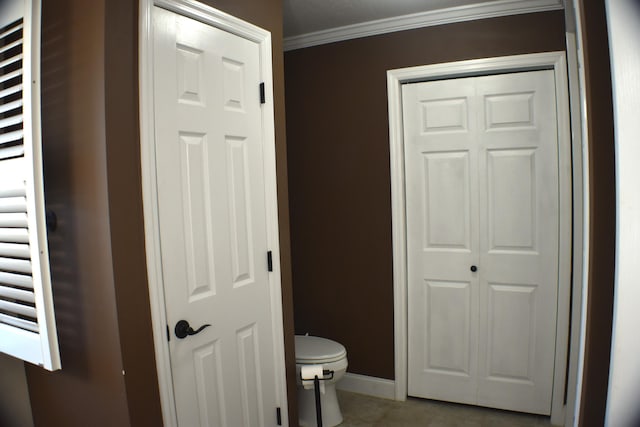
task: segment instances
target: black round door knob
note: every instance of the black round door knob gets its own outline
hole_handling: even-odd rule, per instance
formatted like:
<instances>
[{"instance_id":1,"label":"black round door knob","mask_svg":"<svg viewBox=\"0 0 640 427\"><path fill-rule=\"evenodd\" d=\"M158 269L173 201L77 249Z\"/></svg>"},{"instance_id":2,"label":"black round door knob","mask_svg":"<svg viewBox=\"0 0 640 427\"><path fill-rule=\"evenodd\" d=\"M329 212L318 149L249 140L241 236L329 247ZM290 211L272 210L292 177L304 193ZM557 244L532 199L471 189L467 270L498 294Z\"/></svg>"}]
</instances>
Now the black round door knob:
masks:
<instances>
[{"instance_id":1,"label":"black round door knob","mask_svg":"<svg viewBox=\"0 0 640 427\"><path fill-rule=\"evenodd\" d=\"M477 266L473 265L470 268L471 272L476 272L477 270Z\"/></svg>"}]
</instances>

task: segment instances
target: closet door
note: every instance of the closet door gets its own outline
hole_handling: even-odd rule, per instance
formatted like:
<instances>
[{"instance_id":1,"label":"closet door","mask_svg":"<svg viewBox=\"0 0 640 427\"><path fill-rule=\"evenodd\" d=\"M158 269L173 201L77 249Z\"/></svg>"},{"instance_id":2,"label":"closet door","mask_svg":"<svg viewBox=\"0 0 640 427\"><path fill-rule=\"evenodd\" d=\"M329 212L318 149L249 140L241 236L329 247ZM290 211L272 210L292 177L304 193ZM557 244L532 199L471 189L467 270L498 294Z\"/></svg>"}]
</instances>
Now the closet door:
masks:
<instances>
[{"instance_id":1,"label":"closet door","mask_svg":"<svg viewBox=\"0 0 640 427\"><path fill-rule=\"evenodd\" d=\"M408 379L409 395L475 404L477 383L479 294L478 276L470 271L471 265L477 265L479 260L478 211L478 148L476 137L478 125L472 112L475 99L475 86L473 78L403 85L404 108L408 275L408 360L409 372Z\"/></svg>"},{"instance_id":2,"label":"closet door","mask_svg":"<svg viewBox=\"0 0 640 427\"><path fill-rule=\"evenodd\" d=\"M403 87L407 215L408 275L409 395L549 415L553 378L557 300L558 246L558 191L557 130L553 71L538 71L411 84Z\"/></svg>"}]
</instances>

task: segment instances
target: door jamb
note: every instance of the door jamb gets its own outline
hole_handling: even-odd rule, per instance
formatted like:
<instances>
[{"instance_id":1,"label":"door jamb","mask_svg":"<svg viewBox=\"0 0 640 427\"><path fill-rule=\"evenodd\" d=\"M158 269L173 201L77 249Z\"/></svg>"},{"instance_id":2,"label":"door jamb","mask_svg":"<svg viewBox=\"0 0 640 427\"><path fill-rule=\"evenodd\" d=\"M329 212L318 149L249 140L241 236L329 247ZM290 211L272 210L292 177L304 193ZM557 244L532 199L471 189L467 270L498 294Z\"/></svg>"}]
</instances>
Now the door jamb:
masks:
<instances>
[{"instance_id":1,"label":"door jamb","mask_svg":"<svg viewBox=\"0 0 640 427\"><path fill-rule=\"evenodd\" d=\"M223 12L193 0L140 0L139 27L140 142L142 193L145 230L146 258L154 345L162 414L165 426L177 426L177 420L166 328L167 323L161 259L157 196L157 180L155 162L155 137L153 103L154 99L153 72L153 32L152 9L157 6L223 30L254 42L259 46L261 79L265 88L265 102L262 107L264 179L266 207L267 241L272 254L273 271L268 273L272 311L272 325L274 333L274 355L278 405L284 415L288 413L286 386L280 263L280 253L278 228L274 114L271 40L270 32ZM282 416L283 426L288 426L288 417Z\"/></svg>"},{"instance_id":2,"label":"door jamb","mask_svg":"<svg viewBox=\"0 0 640 427\"><path fill-rule=\"evenodd\" d=\"M572 254L574 261L574 268L586 264L582 246L581 229L572 234L572 218L580 224L587 220L583 217L584 203L576 203L572 210L572 182L575 190L581 190L576 201L582 202L582 195L588 191L582 177L583 165L582 157L574 155L581 152L582 142L579 133L572 135L570 125L570 111L566 57L563 51L470 60L389 70L387 74L389 121L392 217L393 257L395 377L395 400L407 400L407 275L404 149L402 110L402 84L412 82L537 70L554 70L558 129L559 195L559 260L558 283L569 284L558 288L558 310L557 314L555 356L551 416L552 423L564 423L566 418L564 400L569 336L580 332L575 326L570 333L570 293L580 296L582 292L582 278L575 274L572 281ZM576 242L571 241L576 236Z\"/></svg>"}]
</instances>

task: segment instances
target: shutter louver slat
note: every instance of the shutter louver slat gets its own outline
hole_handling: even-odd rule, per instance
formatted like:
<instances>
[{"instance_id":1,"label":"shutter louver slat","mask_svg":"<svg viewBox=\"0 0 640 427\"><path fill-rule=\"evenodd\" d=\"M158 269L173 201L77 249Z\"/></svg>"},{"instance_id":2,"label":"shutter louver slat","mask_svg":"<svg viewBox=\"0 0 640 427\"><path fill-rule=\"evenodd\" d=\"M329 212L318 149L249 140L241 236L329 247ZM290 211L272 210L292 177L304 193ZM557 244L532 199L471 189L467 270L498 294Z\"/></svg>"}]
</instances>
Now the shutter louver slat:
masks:
<instances>
[{"instance_id":1,"label":"shutter louver slat","mask_svg":"<svg viewBox=\"0 0 640 427\"><path fill-rule=\"evenodd\" d=\"M9 58L1 62L0 63L0 68L4 68L19 61L22 61L24 55L20 54Z\"/></svg>"},{"instance_id":2,"label":"shutter louver slat","mask_svg":"<svg viewBox=\"0 0 640 427\"><path fill-rule=\"evenodd\" d=\"M0 40L7 38L13 34L23 29L24 26L23 23L19 23L14 26L8 29L4 32L0 34Z\"/></svg>"},{"instance_id":3,"label":"shutter louver slat","mask_svg":"<svg viewBox=\"0 0 640 427\"><path fill-rule=\"evenodd\" d=\"M24 229L4 228L0 228L0 242L9 243L24 243L29 244L29 237L28 230Z\"/></svg>"},{"instance_id":4,"label":"shutter louver slat","mask_svg":"<svg viewBox=\"0 0 640 427\"><path fill-rule=\"evenodd\" d=\"M7 271L12 271L18 273L31 274L32 270L31 262L30 260L16 259L0 257L0 270Z\"/></svg>"},{"instance_id":5,"label":"shutter louver slat","mask_svg":"<svg viewBox=\"0 0 640 427\"><path fill-rule=\"evenodd\" d=\"M14 146L6 147L4 148L0 146L0 160L2 160L19 157L24 155L24 149L23 145L17 145L19 146Z\"/></svg>"},{"instance_id":6,"label":"shutter louver slat","mask_svg":"<svg viewBox=\"0 0 640 427\"><path fill-rule=\"evenodd\" d=\"M0 286L0 298L12 299L31 304L35 304L35 300L33 292L16 288L12 288L8 287Z\"/></svg>"},{"instance_id":7,"label":"shutter louver slat","mask_svg":"<svg viewBox=\"0 0 640 427\"><path fill-rule=\"evenodd\" d=\"M28 221L26 213L0 213L0 228L28 228Z\"/></svg>"},{"instance_id":8,"label":"shutter louver slat","mask_svg":"<svg viewBox=\"0 0 640 427\"><path fill-rule=\"evenodd\" d=\"M30 253L28 244L22 244L4 243L0 242L0 256L5 257L17 258L22 259L29 259Z\"/></svg>"},{"instance_id":9,"label":"shutter louver slat","mask_svg":"<svg viewBox=\"0 0 640 427\"><path fill-rule=\"evenodd\" d=\"M0 47L0 54L1 54L10 50L16 47L17 47L21 46L23 41L22 39L19 39L15 41L4 46L5 47Z\"/></svg>"},{"instance_id":10,"label":"shutter louver slat","mask_svg":"<svg viewBox=\"0 0 640 427\"><path fill-rule=\"evenodd\" d=\"M22 107L22 99L0 105L0 114L5 113L5 112L20 108Z\"/></svg>"},{"instance_id":11,"label":"shutter louver slat","mask_svg":"<svg viewBox=\"0 0 640 427\"><path fill-rule=\"evenodd\" d=\"M0 323L4 323L22 329L32 332L38 332L38 326L36 322L30 321L23 319L17 318L0 313Z\"/></svg>"},{"instance_id":12,"label":"shutter louver slat","mask_svg":"<svg viewBox=\"0 0 640 427\"><path fill-rule=\"evenodd\" d=\"M28 289L33 289L33 280L31 276L0 271L0 284L8 285Z\"/></svg>"},{"instance_id":13,"label":"shutter louver slat","mask_svg":"<svg viewBox=\"0 0 640 427\"><path fill-rule=\"evenodd\" d=\"M5 301L0 299L0 309L6 313L12 313L36 319L37 314L35 308L27 305L21 304Z\"/></svg>"},{"instance_id":14,"label":"shutter louver slat","mask_svg":"<svg viewBox=\"0 0 640 427\"><path fill-rule=\"evenodd\" d=\"M23 119L22 114L16 114L18 115L11 116L4 119L0 119L0 128L12 126L23 123Z\"/></svg>"},{"instance_id":15,"label":"shutter louver slat","mask_svg":"<svg viewBox=\"0 0 640 427\"><path fill-rule=\"evenodd\" d=\"M23 137L23 130L17 130L19 131L14 131L2 134L0 134L0 145L7 143L18 141L20 141Z\"/></svg>"},{"instance_id":16,"label":"shutter louver slat","mask_svg":"<svg viewBox=\"0 0 640 427\"><path fill-rule=\"evenodd\" d=\"M8 186L0 187L0 198L21 197L26 197L26 190L23 184L20 186Z\"/></svg>"},{"instance_id":17,"label":"shutter louver slat","mask_svg":"<svg viewBox=\"0 0 640 427\"><path fill-rule=\"evenodd\" d=\"M8 197L6 198L0 198L0 213L15 212L27 212L26 198L22 197Z\"/></svg>"},{"instance_id":18,"label":"shutter louver slat","mask_svg":"<svg viewBox=\"0 0 640 427\"><path fill-rule=\"evenodd\" d=\"M13 95L22 91L23 87L22 84L18 84L7 88L0 91L0 99Z\"/></svg>"},{"instance_id":19,"label":"shutter louver slat","mask_svg":"<svg viewBox=\"0 0 640 427\"><path fill-rule=\"evenodd\" d=\"M0 75L0 83L4 83L4 82L20 76L22 76L22 69L21 69L8 73L4 75Z\"/></svg>"}]
</instances>

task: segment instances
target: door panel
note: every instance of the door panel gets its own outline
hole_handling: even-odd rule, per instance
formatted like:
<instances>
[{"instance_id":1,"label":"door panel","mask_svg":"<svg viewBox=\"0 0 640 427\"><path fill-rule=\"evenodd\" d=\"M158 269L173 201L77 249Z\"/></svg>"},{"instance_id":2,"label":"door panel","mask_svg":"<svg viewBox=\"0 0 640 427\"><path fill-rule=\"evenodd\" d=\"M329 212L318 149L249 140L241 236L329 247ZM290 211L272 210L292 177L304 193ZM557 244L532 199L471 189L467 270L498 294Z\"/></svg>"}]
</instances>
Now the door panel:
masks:
<instances>
[{"instance_id":1,"label":"door panel","mask_svg":"<svg viewBox=\"0 0 640 427\"><path fill-rule=\"evenodd\" d=\"M421 171L427 176L423 177L425 192L424 197L425 203L425 213L424 218L427 223L423 226L426 233L424 249L440 251L447 250L470 250L470 218L469 157L468 152L439 152L437 153L424 153L424 164ZM442 186L441 182L450 182L449 186Z\"/></svg>"},{"instance_id":2,"label":"door panel","mask_svg":"<svg viewBox=\"0 0 640 427\"><path fill-rule=\"evenodd\" d=\"M405 130L405 153L408 271L409 395L419 396L549 415L554 365L558 262L558 174L554 76L552 71L529 72L403 85L403 114Z\"/></svg>"},{"instance_id":3,"label":"door panel","mask_svg":"<svg viewBox=\"0 0 640 427\"><path fill-rule=\"evenodd\" d=\"M169 344L177 417L181 426L262 426L275 424L276 391L273 326L269 278L266 265L267 239L263 177L262 116L258 91L260 79L260 55L258 44L221 30L159 8L154 8L154 65L157 181L162 265L167 318L171 335ZM186 319L193 329L210 325L197 334L180 339L173 333L174 324Z\"/></svg>"},{"instance_id":4,"label":"door panel","mask_svg":"<svg viewBox=\"0 0 640 427\"><path fill-rule=\"evenodd\" d=\"M472 276L468 267L476 262L478 251L477 203L473 201L477 193L477 152L473 147L476 118L468 113L475 91L472 81L463 81L459 84L443 81L431 82L428 92L413 89L420 85L403 85L403 95L405 122L405 162L407 199L408 289L408 364L409 368L408 387L410 395L474 403L476 398L478 290L477 278Z\"/></svg>"},{"instance_id":5,"label":"door panel","mask_svg":"<svg viewBox=\"0 0 640 427\"><path fill-rule=\"evenodd\" d=\"M492 150L487 152L487 175L488 195L487 193L489 251L493 253L497 251L535 251L535 235L536 213L534 208L536 203L535 172L535 151L531 149L520 149L518 150Z\"/></svg>"},{"instance_id":6,"label":"door panel","mask_svg":"<svg viewBox=\"0 0 640 427\"><path fill-rule=\"evenodd\" d=\"M231 251L233 271L233 283L235 288L254 282L254 270L253 249L252 245L253 239L251 226L252 222L251 195L247 187L249 170L247 163L248 159L246 138L237 138L226 136L228 174L227 181L229 186L230 202L231 236Z\"/></svg>"},{"instance_id":7,"label":"door panel","mask_svg":"<svg viewBox=\"0 0 640 427\"><path fill-rule=\"evenodd\" d=\"M426 324L423 330L425 343L426 365L422 368L435 373L452 374L466 376L470 374L469 360L471 339L470 332L472 319L469 318L471 293L469 283L460 282L426 281L425 298L424 304L425 310L428 315Z\"/></svg>"},{"instance_id":8,"label":"door panel","mask_svg":"<svg viewBox=\"0 0 640 427\"><path fill-rule=\"evenodd\" d=\"M200 420L207 420L210 425L228 425L225 415L225 391L223 387L223 382L221 353L218 340L206 344L199 348L194 349L193 354L194 358L195 376L198 400L198 409L200 413Z\"/></svg>"},{"instance_id":9,"label":"door panel","mask_svg":"<svg viewBox=\"0 0 640 427\"><path fill-rule=\"evenodd\" d=\"M477 78L478 120L482 125L477 137L479 149L486 154L480 156L480 263L479 267L480 289L478 404L533 413L549 414L553 381L557 305L559 228L557 129L554 74L549 70ZM528 381L518 381L507 376L494 376L492 371L512 372L515 368L514 354L523 351L514 347L528 336L530 362ZM490 348L491 338L509 332L502 329L505 323L522 337L504 343L505 348ZM499 323L493 317L497 309L502 314ZM496 356L499 351L507 352L508 356ZM512 304L520 307L523 312L512 309ZM522 306L525 300L532 303L526 307ZM496 105L501 105L499 114Z\"/></svg>"},{"instance_id":10,"label":"door panel","mask_svg":"<svg viewBox=\"0 0 640 427\"><path fill-rule=\"evenodd\" d=\"M534 322L536 287L524 285L515 285L489 284L489 299L488 303L489 321L489 331L487 351L487 373L489 378L516 381L523 381L528 384L533 384L531 361L533 361L534 336L535 326Z\"/></svg>"}]
</instances>

